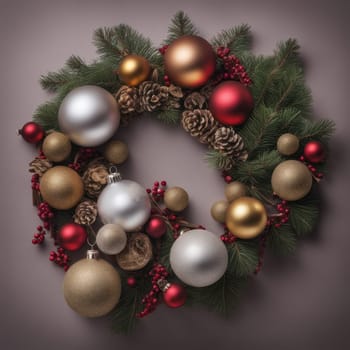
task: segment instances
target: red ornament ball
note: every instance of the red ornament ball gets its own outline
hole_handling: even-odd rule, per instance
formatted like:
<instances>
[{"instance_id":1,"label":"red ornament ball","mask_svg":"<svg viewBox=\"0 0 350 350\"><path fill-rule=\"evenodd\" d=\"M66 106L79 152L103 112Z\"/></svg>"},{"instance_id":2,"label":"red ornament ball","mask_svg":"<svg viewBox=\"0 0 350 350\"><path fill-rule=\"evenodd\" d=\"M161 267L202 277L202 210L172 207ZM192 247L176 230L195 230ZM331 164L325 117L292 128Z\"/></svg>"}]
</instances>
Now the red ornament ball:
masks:
<instances>
[{"instance_id":1,"label":"red ornament ball","mask_svg":"<svg viewBox=\"0 0 350 350\"><path fill-rule=\"evenodd\" d=\"M146 231L149 236L153 238L157 239L161 237L165 234L167 227L165 222L161 217L155 216L148 221L148 222L146 226Z\"/></svg>"},{"instance_id":2,"label":"red ornament ball","mask_svg":"<svg viewBox=\"0 0 350 350\"><path fill-rule=\"evenodd\" d=\"M169 288L164 292L163 297L164 301L166 305L172 308L177 308L183 306L186 301L187 297L185 288L181 285L174 283L169 286Z\"/></svg>"},{"instance_id":3,"label":"red ornament ball","mask_svg":"<svg viewBox=\"0 0 350 350\"><path fill-rule=\"evenodd\" d=\"M134 288L132 287L136 287L137 283L137 281L135 277L133 276L129 276L127 279L127 284L128 286Z\"/></svg>"},{"instance_id":4,"label":"red ornament ball","mask_svg":"<svg viewBox=\"0 0 350 350\"><path fill-rule=\"evenodd\" d=\"M318 141L310 141L305 145L304 150L304 157L310 162L315 163L319 163L324 161L325 159L325 151L324 147L322 143Z\"/></svg>"},{"instance_id":5,"label":"red ornament ball","mask_svg":"<svg viewBox=\"0 0 350 350\"><path fill-rule=\"evenodd\" d=\"M87 237L87 233L84 227L78 224L73 223L69 223L62 226L58 233L58 240L62 248L66 249L70 251L75 251L79 249L83 246L86 241Z\"/></svg>"},{"instance_id":6,"label":"red ornament ball","mask_svg":"<svg viewBox=\"0 0 350 350\"><path fill-rule=\"evenodd\" d=\"M243 124L246 120L254 107L253 97L249 89L241 83L233 81L227 81L218 85L214 90L210 98L209 104L209 108L215 119L225 125L236 126Z\"/></svg>"},{"instance_id":7,"label":"red ornament ball","mask_svg":"<svg viewBox=\"0 0 350 350\"><path fill-rule=\"evenodd\" d=\"M19 135L21 135L25 141L35 144L43 140L45 133L44 129L38 124L34 122L28 122L19 130L18 131Z\"/></svg>"}]
</instances>

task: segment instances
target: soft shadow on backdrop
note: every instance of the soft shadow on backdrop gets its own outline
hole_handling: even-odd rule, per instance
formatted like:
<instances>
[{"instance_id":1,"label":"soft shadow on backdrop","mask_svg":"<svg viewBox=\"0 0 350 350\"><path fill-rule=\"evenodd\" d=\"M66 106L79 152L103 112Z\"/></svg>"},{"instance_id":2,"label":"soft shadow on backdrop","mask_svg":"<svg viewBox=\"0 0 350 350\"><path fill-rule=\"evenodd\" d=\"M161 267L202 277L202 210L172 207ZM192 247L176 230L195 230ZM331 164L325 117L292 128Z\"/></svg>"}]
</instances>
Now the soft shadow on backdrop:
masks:
<instances>
[{"instance_id":1,"label":"soft shadow on backdrop","mask_svg":"<svg viewBox=\"0 0 350 350\"><path fill-rule=\"evenodd\" d=\"M118 0L82 1L13 0L0 2L1 84L1 207L2 240L1 245L1 350L38 349L70 349L74 350L107 349L209 349L216 347L222 349L345 349L350 347L348 328L350 323L349 234L348 226L349 196L349 101L348 97L349 27L347 21L350 8L348 1L257 1L183 1L122 1ZM92 34L97 27L128 23L159 44L165 36L170 17L180 9L186 11L201 30L203 36L210 37L220 30L241 23L250 23L254 36L254 52L264 54L271 53L278 41L293 37L298 38L306 64L306 79L313 92L315 118L332 118L337 124L337 133L333 140L332 174L324 184L323 198L327 203L315 236L300 243L295 257L279 260L268 257L263 272L251 282L250 287L234 315L228 320L200 309L169 310L163 307L143 321L131 337L113 335L106 320L88 320L78 317L66 306L61 293L62 271L48 262L48 251L31 246L31 237L38 222L31 204L30 177L26 168L35 151L15 135L15 130L29 120L36 106L49 97L41 91L38 82L39 75L60 68L67 57L74 53L91 60L96 56L91 42ZM223 184L218 174L207 167L203 159L204 149L180 129L173 130L146 119L135 124L119 136L129 143L132 155L129 163L123 168L124 175L145 185L162 178L187 188L191 196L191 219L215 230L216 226L209 217L210 203L223 196Z\"/></svg>"}]
</instances>

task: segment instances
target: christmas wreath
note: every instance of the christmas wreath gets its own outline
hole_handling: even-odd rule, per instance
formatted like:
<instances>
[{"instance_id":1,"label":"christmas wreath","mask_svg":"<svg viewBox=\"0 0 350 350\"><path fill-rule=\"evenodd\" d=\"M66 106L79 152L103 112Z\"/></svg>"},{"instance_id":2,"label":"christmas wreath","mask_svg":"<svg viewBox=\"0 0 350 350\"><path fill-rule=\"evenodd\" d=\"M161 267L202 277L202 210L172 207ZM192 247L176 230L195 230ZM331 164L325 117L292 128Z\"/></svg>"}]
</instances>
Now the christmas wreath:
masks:
<instances>
[{"instance_id":1,"label":"christmas wreath","mask_svg":"<svg viewBox=\"0 0 350 350\"><path fill-rule=\"evenodd\" d=\"M199 36L196 28L182 11L173 17L164 45L160 49L154 48L149 40L126 25L97 29L93 37L100 59L90 64L72 55L61 70L41 77L40 82L44 90L56 94L52 100L38 107L31 122L25 124L19 132L26 141L39 145L39 155L29 164L32 175L33 202L42 221L32 240L33 245L41 245L49 232L58 249L50 252L49 259L65 269L63 292L68 305L82 316L95 317L111 314L115 331L130 331L137 320L153 312L162 300L171 308L200 303L225 314L234 306L247 279L261 270L266 247L280 255L294 252L297 239L311 233L319 213L318 185L326 169L327 144L334 128L333 122L325 120L311 121L311 94L306 86L297 41L290 39L279 44L273 56L255 56L250 52L251 36L249 25L241 25L221 32L209 42ZM193 224L180 215L190 201L187 191L180 187L167 187L166 180L157 181L147 190L134 181L122 179L118 166L128 158L128 145L113 137L120 126L124 126L146 113L166 123L179 125L200 142L208 145L207 162L221 172L225 183L225 199L213 203L211 216L223 225L222 232L213 234L200 225ZM81 249L85 244L89 246L86 257L70 265L70 252Z\"/></svg>"}]
</instances>

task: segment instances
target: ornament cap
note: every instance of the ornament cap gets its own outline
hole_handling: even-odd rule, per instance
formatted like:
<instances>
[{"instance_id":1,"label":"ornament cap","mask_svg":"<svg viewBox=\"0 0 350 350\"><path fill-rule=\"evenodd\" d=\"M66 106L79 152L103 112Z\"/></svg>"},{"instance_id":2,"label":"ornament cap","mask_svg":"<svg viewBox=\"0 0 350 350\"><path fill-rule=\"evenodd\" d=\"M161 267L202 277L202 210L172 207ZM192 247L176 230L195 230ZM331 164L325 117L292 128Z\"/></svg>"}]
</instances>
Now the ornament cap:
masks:
<instances>
[{"instance_id":1,"label":"ornament cap","mask_svg":"<svg viewBox=\"0 0 350 350\"><path fill-rule=\"evenodd\" d=\"M107 177L107 183L110 184L118 182L122 180L121 174L118 171L117 167L113 166L109 168L110 173Z\"/></svg>"},{"instance_id":2,"label":"ornament cap","mask_svg":"<svg viewBox=\"0 0 350 350\"><path fill-rule=\"evenodd\" d=\"M165 279L159 279L157 282L158 287L159 287L162 292L165 292L170 288L171 284Z\"/></svg>"},{"instance_id":3,"label":"ornament cap","mask_svg":"<svg viewBox=\"0 0 350 350\"><path fill-rule=\"evenodd\" d=\"M86 258L89 260L93 260L93 259L95 260L99 258L99 251L98 251L94 249L91 249L87 251Z\"/></svg>"}]
</instances>

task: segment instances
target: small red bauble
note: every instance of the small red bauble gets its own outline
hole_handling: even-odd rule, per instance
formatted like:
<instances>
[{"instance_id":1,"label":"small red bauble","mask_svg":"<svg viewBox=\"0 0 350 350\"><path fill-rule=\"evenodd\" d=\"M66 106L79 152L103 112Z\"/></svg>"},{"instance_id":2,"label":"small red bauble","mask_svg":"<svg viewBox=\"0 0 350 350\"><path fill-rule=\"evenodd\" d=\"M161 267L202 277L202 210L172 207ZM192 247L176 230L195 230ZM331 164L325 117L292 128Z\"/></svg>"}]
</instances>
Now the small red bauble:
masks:
<instances>
[{"instance_id":1,"label":"small red bauble","mask_svg":"<svg viewBox=\"0 0 350 350\"><path fill-rule=\"evenodd\" d=\"M172 283L165 291L163 295L164 301L166 305L172 308L176 308L181 307L185 303L187 298L186 291L184 287L178 284Z\"/></svg>"},{"instance_id":2,"label":"small red bauble","mask_svg":"<svg viewBox=\"0 0 350 350\"><path fill-rule=\"evenodd\" d=\"M19 135L21 135L25 141L35 144L43 140L45 133L44 129L38 124L34 122L28 122L19 130L18 131Z\"/></svg>"},{"instance_id":3,"label":"small red bauble","mask_svg":"<svg viewBox=\"0 0 350 350\"><path fill-rule=\"evenodd\" d=\"M137 283L137 281L135 277L133 276L129 276L127 279L127 285L130 287L136 287Z\"/></svg>"},{"instance_id":4,"label":"small red bauble","mask_svg":"<svg viewBox=\"0 0 350 350\"><path fill-rule=\"evenodd\" d=\"M218 85L214 90L210 98L209 104L209 108L215 119L226 125L237 126L243 124L246 120L254 107L254 103L252 95L249 89L241 83L233 81L227 81Z\"/></svg>"},{"instance_id":5,"label":"small red bauble","mask_svg":"<svg viewBox=\"0 0 350 350\"><path fill-rule=\"evenodd\" d=\"M86 241L87 237L87 233L84 227L78 224L73 223L69 223L62 226L58 233L58 240L62 248L66 249L70 251L75 251L79 249L83 246Z\"/></svg>"},{"instance_id":6,"label":"small red bauble","mask_svg":"<svg viewBox=\"0 0 350 350\"><path fill-rule=\"evenodd\" d=\"M324 147L322 143L318 141L310 141L305 145L304 150L304 157L310 162L315 163L319 163L324 161L325 157L325 151Z\"/></svg>"},{"instance_id":7,"label":"small red bauble","mask_svg":"<svg viewBox=\"0 0 350 350\"><path fill-rule=\"evenodd\" d=\"M153 216L148 222L146 226L146 231L149 236L153 238L157 239L161 237L165 234L167 227L165 222L161 217Z\"/></svg>"}]
</instances>

